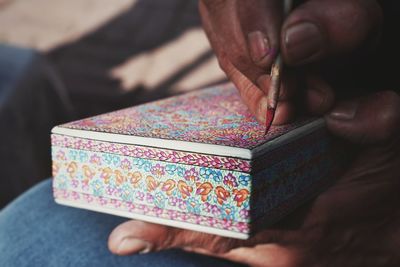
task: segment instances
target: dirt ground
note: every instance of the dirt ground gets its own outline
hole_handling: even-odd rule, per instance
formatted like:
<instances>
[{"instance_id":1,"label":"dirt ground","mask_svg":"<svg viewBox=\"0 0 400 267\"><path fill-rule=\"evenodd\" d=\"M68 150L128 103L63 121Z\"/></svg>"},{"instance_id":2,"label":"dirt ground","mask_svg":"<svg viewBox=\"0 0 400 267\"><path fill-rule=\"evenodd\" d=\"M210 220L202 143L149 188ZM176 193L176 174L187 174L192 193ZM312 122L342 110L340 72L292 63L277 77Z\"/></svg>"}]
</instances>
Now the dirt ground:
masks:
<instances>
[{"instance_id":1,"label":"dirt ground","mask_svg":"<svg viewBox=\"0 0 400 267\"><path fill-rule=\"evenodd\" d=\"M79 116L87 116L153 100L223 81L225 77L219 69L215 57L211 51L207 40L200 26L200 21L197 10L197 0L120 0L116 1L102 0L0 0L0 42L35 49L43 53L58 71L69 92Z\"/></svg>"}]
</instances>

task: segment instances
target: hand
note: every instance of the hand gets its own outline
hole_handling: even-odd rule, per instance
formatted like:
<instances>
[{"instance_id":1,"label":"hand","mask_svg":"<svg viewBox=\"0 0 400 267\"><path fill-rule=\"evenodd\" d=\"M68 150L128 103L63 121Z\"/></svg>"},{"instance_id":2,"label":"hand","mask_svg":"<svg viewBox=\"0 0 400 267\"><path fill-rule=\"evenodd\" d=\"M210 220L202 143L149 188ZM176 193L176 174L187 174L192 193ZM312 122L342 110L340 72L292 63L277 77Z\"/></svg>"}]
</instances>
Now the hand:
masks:
<instances>
[{"instance_id":1,"label":"hand","mask_svg":"<svg viewBox=\"0 0 400 267\"><path fill-rule=\"evenodd\" d=\"M323 93L328 98L326 103L318 103L314 101L322 94L314 88L328 87L343 88L343 86L332 86L330 82L339 80L353 81L357 75L349 77L348 73L354 74L354 68L363 71L366 67L371 68L371 64L362 64L356 68L348 62L360 61L355 55L363 55L376 45L380 35L382 20L382 12L376 0L309 0L294 8L285 20L282 16L282 0L200 0L199 4L203 25L221 67L229 78L239 90L243 100L260 123L264 124L267 106L267 94L269 87L269 70L278 52L281 50L285 63L292 68L285 68L279 103L273 124L282 124L291 120L300 111L308 110L314 113L323 114L332 108L334 97L333 90L330 95ZM360 77L364 80L369 77L364 74ZM353 67L348 70L346 66ZM304 88L300 88L302 83Z\"/></svg>"},{"instance_id":2,"label":"hand","mask_svg":"<svg viewBox=\"0 0 400 267\"><path fill-rule=\"evenodd\" d=\"M309 204L301 208L277 224L257 234L248 240L232 239L137 221L129 221L118 226L109 236L109 247L112 252L121 255L141 252L156 251L171 248L182 248L186 250L220 257L253 266L278 266L282 267L305 266L375 266L400 266L400 210L398 206L400 201L400 98L395 92L385 91L352 101L340 103L326 117L327 125L331 132L352 142L359 145L358 155L344 175L338 179L335 184Z\"/></svg>"}]
</instances>

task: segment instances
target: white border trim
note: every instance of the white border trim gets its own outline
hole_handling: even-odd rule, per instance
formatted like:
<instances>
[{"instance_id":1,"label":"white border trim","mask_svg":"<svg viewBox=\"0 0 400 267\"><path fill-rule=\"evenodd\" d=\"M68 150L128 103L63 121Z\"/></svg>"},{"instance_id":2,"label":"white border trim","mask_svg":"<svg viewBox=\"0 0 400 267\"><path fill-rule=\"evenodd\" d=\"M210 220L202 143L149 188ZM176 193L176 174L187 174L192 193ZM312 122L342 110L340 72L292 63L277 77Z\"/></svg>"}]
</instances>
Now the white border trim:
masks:
<instances>
[{"instance_id":1,"label":"white border trim","mask_svg":"<svg viewBox=\"0 0 400 267\"><path fill-rule=\"evenodd\" d=\"M274 149L287 143L294 138L298 138L308 134L318 128L322 127L324 124L324 119L318 119L303 126L297 128L272 140L252 149L253 150L242 148L225 146L221 145L210 144L173 140L162 139L119 134L82 130L66 128L57 126L52 129L52 133L69 136L94 140L126 144L148 146L159 148L184 151L204 154L208 154L220 156L233 157L250 160L263 154L270 150Z\"/></svg>"},{"instance_id":2,"label":"white border trim","mask_svg":"<svg viewBox=\"0 0 400 267\"><path fill-rule=\"evenodd\" d=\"M150 146L152 147L191 152L207 154L235 157L246 159L251 158L251 150L242 148L231 147L219 145L192 142L173 140L162 139L119 134L74 129L59 127L57 126L52 129L52 133L95 140L102 141L135 145Z\"/></svg>"},{"instance_id":3,"label":"white border trim","mask_svg":"<svg viewBox=\"0 0 400 267\"><path fill-rule=\"evenodd\" d=\"M93 211L110 214L123 217L159 224L190 230L206 233L227 237L239 239L247 239L251 236L248 234L240 233L227 230L213 228L211 227L193 224L179 221L175 221L167 219L155 217L132 213L127 211L123 211L105 207L101 207L62 199L55 198L55 202L61 205L90 210Z\"/></svg>"}]
</instances>

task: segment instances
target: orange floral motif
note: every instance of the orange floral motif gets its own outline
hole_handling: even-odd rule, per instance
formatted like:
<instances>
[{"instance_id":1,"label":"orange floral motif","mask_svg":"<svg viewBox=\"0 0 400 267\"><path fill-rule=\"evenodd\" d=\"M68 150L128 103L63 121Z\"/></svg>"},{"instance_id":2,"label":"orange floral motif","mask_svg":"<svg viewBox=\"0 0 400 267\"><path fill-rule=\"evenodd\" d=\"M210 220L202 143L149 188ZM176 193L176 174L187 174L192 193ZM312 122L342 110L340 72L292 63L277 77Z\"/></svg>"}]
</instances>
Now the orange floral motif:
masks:
<instances>
[{"instance_id":1,"label":"orange floral motif","mask_svg":"<svg viewBox=\"0 0 400 267\"><path fill-rule=\"evenodd\" d=\"M146 179L147 189L148 191L152 191L154 190L158 187L159 183L160 182L157 182L153 176L147 176Z\"/></svg>"},{"instance_id":2,"label":"orange floral motif","mask_svg":"<svg viewBox=\"0 0 400 267\"><path fill-rule=\"evenodd\" d=\"M104 182L105 184L109 184L110 179L112 174L112 169L108 167L104 168L103 167L101 174L100 173L100 177Z\"/></svg>"},{"instance_id":3,"label":"orange floral motif","mask_svg":"<svg viewBox=\"0 0 400 267\"><path fill-rule=\"evenodd\" d=\"M90 166L84 165L82 166L84 177L89 180L93 178L96 173L96 172L89 167Z\"/></svg>"},{"instance_id":4,"label":"orange floral motif","mask_svg":"<svg viewBox=\"0 0 400 267\"><path fill-rule=\"evenodd\" d=\"M73 161L68 165L67 169L68 175L69 173L70 178L75 178L75 177L77 170L77 163Z\"/></svg>"},{"instance_id":5,"label":"orange floral motif","mask_svg":"<svg viewBox=\"0 0 400 267\"><path fill-rule=\"evenodd\" d=\"M226 189L221 186L217 186L215 189L216 197L217 195L217 200L220 205L222 205L224 201L228 200L227 199L230 195L230 194Z\"/></svg>"},{"instance_id":6,"label":"orange floral motif","mask_svg":"<svg viewBox=\"0 0 400 267\"><path fill-rule=\"evenodd\" d=\"M190 196L193 190L193 188L192 187L187 185L185 181L180 180L178 183L178 188L181 193L183 199L185 199Z\"/></svg>"},{"instance_id":7,"label":"orange floral motif","mask_svg":"<svg viewBox=\"0 0 400 267\"><path fill-rule=\"evenodd\" d=\"M169 197L172 193L172 192L176 185L176 182L174 180L170 179L166 180L163 184L161 188L161 189L163 192L164 190Z\"/></svg>"},{"instance_id":8,"label":"orange floral motif","mask_svg":"<svg viewBox=\"0 0 400 267\"><path fill-rule=\"evenodd\" d=\"M58 163L54 161L52 163L52 173L53 177L57 175L60 169L60 167Z\"/></svg>"},{"instance_id":9,"label":"orange floral motif","mask_svg":"<svg viewBox=\"0 0 400 267\"><path fill-rule=\"evenodd\" d=\"M211 183L207 182L203 183L198 183L196 193L197 195L201 195L201 199L204 203L206 201L209 194L212 191L213 187Z\"/></svg>"},{"instance_id":10,"label":"orange floral motif","mask_svg":"<svg viewBox=\"0 0 400 267\"><path fill-rule=\"evenodd\" d=\"M237 202L237 207L241 207L244 201L248 198L249 194L249 191L247 189L243 189L239 190L235 189L233 191L234 196L233 200Z\"/></svg>"},{"instance_id":11,"label":"orange floral motif","mask_svg":"<svg viewBox=\"0 0 400 267\"><path fill-rule=\"evenodd\" d=\"M130 183L134 186L133 187L137 188L139 185L139 183L142 178L142 174L140 172L136 171L137 172L129 173L128 175Z\"/></svg>"},{"instance_id":12,"label":"orange floral motif","mask_svg":"<svg viewBox=\"0 0 400 267\"><path fill-rule=\"evenodd\" d=\"M116 185L118 185L118 186L124 183L125 181L126 183L126 178L122 173L121 171L117 170L114 171Z\"/></svg>"}]
</instances>

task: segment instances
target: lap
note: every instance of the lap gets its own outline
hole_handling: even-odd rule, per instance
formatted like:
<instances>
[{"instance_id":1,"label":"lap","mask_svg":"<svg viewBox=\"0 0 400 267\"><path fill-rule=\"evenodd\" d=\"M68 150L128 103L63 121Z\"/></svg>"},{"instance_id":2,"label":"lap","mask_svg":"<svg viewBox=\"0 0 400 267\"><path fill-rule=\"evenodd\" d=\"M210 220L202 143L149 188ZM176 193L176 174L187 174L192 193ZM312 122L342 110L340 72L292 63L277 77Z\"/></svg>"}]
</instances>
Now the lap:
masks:
<instances>
[{"instance_id":1,"label":"lap","mask_svg":"<svg viewBox=\"0 0 400 267\"><path fill-rule=\"evenodd\" d=\"M108 236L114 227L128 219L94 212L61 206L54 203L51 190L51 181L47 180L37 185L18 198L0 212L0 266L114 266L122 267L127 266L232 266L232 263L204 256L184 252L180 250L169 250L160 252L122 257L111 254L107 247Z\"/></svg>"}]
</instances>

